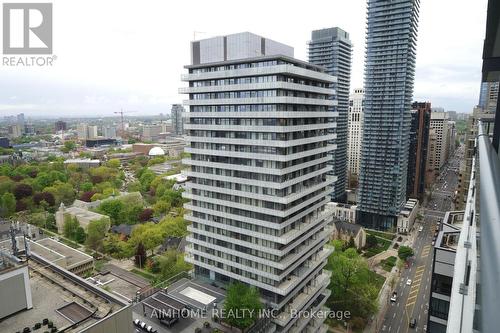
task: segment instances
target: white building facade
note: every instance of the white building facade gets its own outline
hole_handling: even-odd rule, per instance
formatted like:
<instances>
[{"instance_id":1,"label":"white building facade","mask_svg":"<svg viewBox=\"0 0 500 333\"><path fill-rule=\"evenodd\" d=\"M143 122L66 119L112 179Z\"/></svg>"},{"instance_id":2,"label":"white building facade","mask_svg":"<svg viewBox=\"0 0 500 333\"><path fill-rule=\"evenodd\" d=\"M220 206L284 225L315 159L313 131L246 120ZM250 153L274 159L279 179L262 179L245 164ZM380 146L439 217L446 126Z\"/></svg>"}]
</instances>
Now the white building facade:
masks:
<instances>
[{"instance_id":1,"label":"white building facade","mask_svg":"<svg viewBox=\"0 0 500 333\"><path fill-rule=\"evenodd\" d=\"M334 92L329 87L336 78L325 73L323 68L286 56L284 52L293 53L291 47L248 33L244 33L192 42L192 65L186 66L189 72L182 77L189 85L179 91L190 95L183 105L189 106L185 127L189 144L185 150L191 157L182 161L191 167L185 174L190 178L182 195L191 201L184 206L188 212L184 217L193 223L188 227L186 261L193 263L195 276L223 285L238 281L257 287L266 308L276 309L279 315L273 319L269 331L286 332L327 332L323 319L299 318L292 315L292 310L320 310L331 293L327 290L331 274L323 269L333 249L326 245L330 233L325 208L335 178L327 176L330 151L336 148L327 143L332 139L329 107L336 104L328 97Z\"/></svg>"},{"instance_id":2,"label":"white building facade","mask_svg":"<svg viewBox=\"0 0 500 333\"><path fill-rule=\"evenodd\" d=\"M349 98L348 121L348 149L347 153L348 159L348 168L349 182L353 181L357 182L359 171L363 125L364 90L361 88L356 88Z\"/></svg>"}]
</instances>

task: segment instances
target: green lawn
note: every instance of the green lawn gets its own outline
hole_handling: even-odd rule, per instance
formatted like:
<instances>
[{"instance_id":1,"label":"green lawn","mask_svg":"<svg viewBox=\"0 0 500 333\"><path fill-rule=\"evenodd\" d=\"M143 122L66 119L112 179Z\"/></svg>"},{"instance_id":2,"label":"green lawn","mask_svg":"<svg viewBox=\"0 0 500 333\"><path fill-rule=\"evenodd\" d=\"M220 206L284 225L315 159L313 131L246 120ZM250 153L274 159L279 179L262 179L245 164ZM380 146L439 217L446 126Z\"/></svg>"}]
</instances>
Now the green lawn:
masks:
<instances>
[{"instance_id":1,"label":"green lawn","mask_svg":"<svg viewBox=\"0 0 500 333\"><path fill-rule=\"evenodd\" d=\"M396 236L396 234L388 232L376 231L377 230L366 229L366 233L369 234L371 234L377 237L383 238L392 241Z\"/></svg>"},{"instance_id":2,"label":"green lawn","mask_svg":"<svg viewBox=\"0 0 500 333\"><path fill-rule=\"evenodd\" d=\"M392 268L396 265L397 258L395 256L391 256L391 257L385 259L380 262L381 267L385 270L389 272L393 269Z\"/></svg>"},{"instance_id":3,"label":"green lawn","mask_svg":"<svg viewBox=\"0 0 500 333\"><path fill-rule=\"evenodd\" d=\"M130 271L133 273L141 276L149 280L155 279L156 277L155 275L150 273L143 270L141 270L137 268L134 268Z\"/></svg>"},{"instance_id":4,"label":"green lawn","mask_svg":"<svg viewBox=\"0 0 500 333\"><path fill-rule=\"evenodd\" d=\"M374 235L377 239L377 246L372 247L365 250L364 256L368 258L387 250L390 246L392 239L395 235L392 236L392 238L387 238L379 236L380 233L384 236L388 236L384 233L376 232L369 230L371 231L366 231L368 236L368 234L370 234Z\"/></svg>"}]
</instances>

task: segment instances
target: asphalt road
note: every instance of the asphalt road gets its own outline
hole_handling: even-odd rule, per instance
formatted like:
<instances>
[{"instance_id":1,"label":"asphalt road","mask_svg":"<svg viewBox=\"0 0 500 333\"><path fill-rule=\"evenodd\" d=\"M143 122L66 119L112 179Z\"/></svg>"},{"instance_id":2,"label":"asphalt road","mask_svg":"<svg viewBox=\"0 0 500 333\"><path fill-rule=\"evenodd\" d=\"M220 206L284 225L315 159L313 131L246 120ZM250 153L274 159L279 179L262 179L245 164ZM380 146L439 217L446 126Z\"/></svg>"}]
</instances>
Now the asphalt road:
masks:
<instances>
[{"instance_id":1,"label":"asphalt road","mask_svg":"<svg viewBox=\"0 0 500 333\"><path fill-rule=\"evenodd\" d=\"M458 148L455 154L443 168L442 172L434 186L434 190L431 198L421 210L424 216L422 223L423 230L417 233L413 247L415 255L410 261L410 266L403 269L395 287L398 296L396 303L389 303L380 331L390 333L425 332L426 328L430 290L433 251L432 246L437 222L441 221L447 211L454 209L453 204L453 197L458 181L458 172L460 160L464 149ZM409 322L413 318L417 320L416 328L409 328ZM412 280L411 284L407 285L408 278ZM414 228L418 230L419 225Z\"/></svg>"}]
</instances>

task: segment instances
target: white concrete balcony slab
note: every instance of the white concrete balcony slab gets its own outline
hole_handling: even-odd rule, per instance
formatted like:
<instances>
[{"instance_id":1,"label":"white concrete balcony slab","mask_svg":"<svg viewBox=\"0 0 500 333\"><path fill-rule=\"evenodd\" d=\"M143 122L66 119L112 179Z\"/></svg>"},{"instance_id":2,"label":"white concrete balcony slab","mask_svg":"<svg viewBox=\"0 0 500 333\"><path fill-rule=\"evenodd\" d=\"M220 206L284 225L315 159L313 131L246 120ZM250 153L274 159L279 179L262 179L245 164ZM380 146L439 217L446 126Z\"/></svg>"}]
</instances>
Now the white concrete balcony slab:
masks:
<instances>
[{"instance_id":1,"label":"white concrete balcony slab","mask_svg":"<svg viewBox=\"0 0 500 333\"><path fill-rule=\"evenodd\" d=\"M307 276L319 266L325 264L328 257L332 252L333 254L333 249L327 245L325 245L322 251L316 255L316 258L307 262L308 266L301 270L300 275L301 277L297 276L293 275L288 280L281 283L277 288L281 290L283 295L285 295L292 291L301 281L302 276Z\"/></svg>"},{"instance_id":2,"label":"white concrete balcony slab","mask_svg":"<svg viewBox=\"0 0 500 333\"><path fill-rule=\"evenodd\" d=\"M325 141L332 140L337 138L337 134L329 134L313 137L304 138L295 140L260 140L246 139L224 138L209 137L191 136L186 136L185 139L187 143L195 142L214 143L219 144L242 145L258 146L275 147L279 147L284 148L308 144L312 143Z\"/></svg>"},{"instance_id":3,"label":"white concrete balcony slab","mask_svg":"<svg viewBox=\"0 0 500 333\"><path fill-rule=\"evenodd\" d=\"M330 200L327 196L323 200L308 208L279 224L243 216L229 213L226 213L219 210L215 210L201 207L193 205L190 203L185 203L183 207L188 210L212 215L236 220L257 225L265 226L269 228L280 230L299 220L310 213L318 209L327 204Z\"/></svg>"},{"instance_id":4,"label":"white concrete balcony slab","mask_svg":"<svg viewBox=\"0 0 500 333\"><path fill-rule=\"evenodd\" d=\"M274 96L270 97L259 97L237 98L202 99L183 100L183 104L189 106L200 106L223 105L238 105L261 104L290 104L305 105L328 106L330 107L339 105L338 104L337 100L323 99L299 97L281 96Z\"/></svg>"},{"instance_id":5,"label":"white concrete balcony slab","mask_svg":"<svg viewBox=\"0 0 500 333\"><path fill-rule=\"evenodd\" d=\"M314 130L325 129L332 129L337 127L337 122L326 122L326 123L306 125L277 126L257 125L258 126L242 125L227 125L205 124L196 124L188 123L184 124L184 130L205 130L218 131L259 132L284 133Z\"/></svg>"},{"instance_id":6,"label":"white concrete balcony slab","mask_svg":"<svg viewBox=\"0 0 500 333\"><path fill-rule=\"evenodd\" d=\"M268 246L264 246L227 236L197 228L191 225L187 225L187 230L193 234L197 234L235 244L252 248L263 253L267 253L275 255L282 258L306 240L318 233L318 231L325 227L323 220L322 223L320 223L303 235L295 240L283 249L275 249ZM191 236L188 236L189 240L195 243L211 248L215 249L217 245L199 240ZM324 232L315 238L319 240L326 239L328 233ZM221 249L224 251L229 251L235 255L240 255L241 252L228 249ZM277 263L277 267L284 269L287 265L281 265ZM309 249L315 245L313 242Z\"/></svg>"},{"instance_id":7,"label":"white concrete balcony slab","mask_svg":"<svg viewBox=\"0 0 500 333\"><path fill-rule=\"evenodd\" d=\"M331 276L331 272L324 270L321 275L320 275L310 282L306 288L306 290L301 292L294 297L292 301L286 305L284 311L279 314L273 321L278 325L283 327L289 325L291 320L294 319L291 315L291 309L295 310L300 311L308 308L316 299L327 287L330 281ZM306 326L308 321L302 324ZM295 317L296 321L301 319L296 318Z\"/></svg>"},{"instance_id":8,"label":"white concrete balcony slab","mask_svg":"<svg viewBox=\"0 0 500 333\"><path fill-rule=\"evenodd\" d=\"M215 205L222 205L228 207L250 211L258 209L261 213L273 216L280 217L284 218L300 210L315 201L323 197L328 196L331 191L328 185L332 183L331 179L328 184L328 181L317 186L317 190L318 189L324 188L324 190L312 197L286 210L271 209L262 207L257 207L253 205L244 204L232 202L227 200L224 200L197 195L187 192L182 192L182 197L188 199L211 203ZM310 192L309 190L303 192Z\"/></svg>"},{"instance_id":9,"label":"white concrete balcony slab","mask_svg":"<svg viewBox=\"0 0 500 333\"><path fill-rule=\"evenodd\" d=\"M288 328L288 332L291 333L302 333L304 332L304 328L310 323L311 323L312 319L311 317L304 317L306 316L299 318L292 326ZM323 296L322 300L318 305L313 308L311 308L311 304L307 305L309 306L304 307L304 310L310 309L308 311L314 312L320 310L320 308L324 305L331 293L331 291L327 289L326 288L323 292L319 293L319 295L315 298Z\"/></svg>"},{"instance_id":10,"label":"white concrete balcony slab","mask_svg":"<svg viewBox=\"0 0 500 333\"><path fill-rule=\"evenodd\" d=\"M253 237L259 237L259 238L275 242L281 244L288 244L293 241L295 242L300 236L319 225L323 225L326 231L331 234L332 228L327 223L329 222L327 218L329 215L328 211L327 213L318 214L318 216L308 219L308 222L300 223L296 229L293 229L280 236L276 236L265 233L262 233L212 221L195 217L191 214L185 214L185 220L219 228L223 228L230 231L247 234ZM267 222L259 223L260 226L268 227Z\"/></svg>"},{"instance_id":11,"label":"white concrete balcony slab","mask_svg":"<svg viewBox=\"0 0 500 333\"><path fill-rule=\"evenodd\" d=\"M305 180L327 173L332 170L332 166L330 165L325 166L325 167L310 173L289 180L285 182L280 183L267 181L261 181L253 179L227 176L223 176L215 174L195 172L189 171L183 171L184 175L195 178L206 179L228 182L247 185L258 186L265 188L278 189L283 189L304 181ZM335 180L336 182L337 178L336 176L328 176ZM244 171L251 172L248 169Z\"/></svg>"},{"instance_id":12,"label":"white concrete balcony slab","mask_svg":"<svg viewBox=\"0 0 500 333\"><path fill-rule=\"evenodd\" d=\"M334 183L334 179L326 176L326 180L312 186L306 187L298 193L294 193L285 197L281 197L237 190L224 188L215 186L204 185L191 182L186 183L186 188L188 191L183 193L186 193L186 198L191 193L190 189L195 189L208 191L214 193L218 193L237 196L258 200L277 203L287 205L292 203L307 195L330 185Z\"/></svg>"},{"instance_id":13,"label":"white concrete balcony slab","mask_svg":"<svg viewBox=\"0 0 500 333\"><path fill-rule=\"evenodd\" d=\"M220 79L249 76L257 76L278 74L282 73L305 78L309 78L328 83L332 83L337 82L337 77L324 73L311 70L288 64L280 64L282 65L259 67L247 68L197 73L181 74L181 81L194 81L216 79Z\"/></svg>"},{"instance_id":14,"label":"white concrete balcony slab","mask_svg":"<svg viewBox=\"0 0 500 333\"><path fill-rule=\"evenodd\" d=\"M336 111L329 111L325 112L315 111L249 111L247 112L187 112L183 114L183 117L188 119L191 118L333 118L337 118L340 114Z\"/></svg>"},{"instance_id":15,"label":"white concrete balcony slab","mask_svg":"<svg viewBox=\"0 0 500 333\"><path fill-rule=\"evenodd\" d=\"M242 152L221 150L209 149L198 149L194 148L186 147L184 151L188 153L194 154L214 156L219 156L239 158L253 159L286 162L319 154L331 152L337 148L337 145L333 144L325 147L317 148L297 153L289 154L285 155L265 154L260 153Z\"/></svg>"},{"instance_id":16,"label":"white concrete balcony slab","mask_svg":"<svg viewBox=\"0 0 500 333\"><path fill-rule=\"evenodd\" d=\"M329 95L336 95L335 89L331 88L326 88L315 86L282 81L273 81L271 82L245 83L237 84L204 86L192 87L182 87L178 89L180 94L206 93L217 92L241 91L264 90L271 90L282 89L295 91L308 92Z\"/></svg>"},{"instance_id":17,"label":"white concrete balcony slab","mask_svg":"<svg viewBox=\"0 0 500 333\"><path fill-rule=\"evenodd\" d=\"M287 168L281 169L274 169L261 167L257 167L225 163L212 162L206 161L193 160L188 158L182 159L182 163L186 165L191 165L216 168L232 170L253 172L258 173L276 175L283 175L318 164L325 163L331 160L329 156L302 163Z\"/></svg>"}]
</instances>

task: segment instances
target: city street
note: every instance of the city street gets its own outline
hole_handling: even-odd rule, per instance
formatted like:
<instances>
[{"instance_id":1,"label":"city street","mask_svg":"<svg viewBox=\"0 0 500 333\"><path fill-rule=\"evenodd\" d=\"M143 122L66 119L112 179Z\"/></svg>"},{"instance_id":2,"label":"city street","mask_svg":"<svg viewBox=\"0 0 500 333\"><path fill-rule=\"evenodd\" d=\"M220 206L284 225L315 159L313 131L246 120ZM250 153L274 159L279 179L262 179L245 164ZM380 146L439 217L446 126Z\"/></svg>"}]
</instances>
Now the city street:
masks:
<instances>
[{"instance_id":1,"label":"city street","mask_svg":"<svg viewBox=\"0 0 500 333\"><path fill-rule=\"evenodd\" d=\"M417 224L413 229L416 235L413 247L415 255L410 261L409 268L403 268L394 289L397 293L397 300L393 303L389 302L380 331L385 332L425 332L426 330L432 266L432 245L434 238L436 223L441 221L447 211L452 209L453 194L458 182L458 170L463 151L460 147L450 159L448 164L444 166L440 176L435 184L431 199L421 209L424 218L421 224ZM416 319L416 328L410 328L409 324L412 319ZM420 225L424 227L420 233L418 229ZM411 284L407 284L408 279L411 279Z\"/></svg>"}]
</instances>

